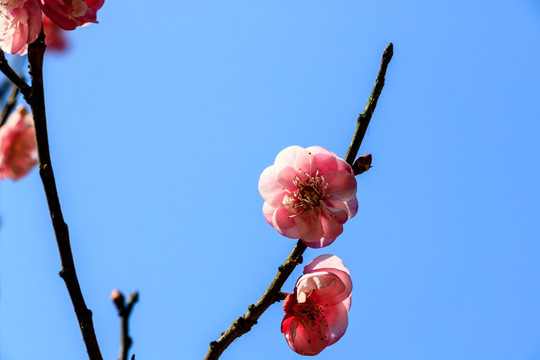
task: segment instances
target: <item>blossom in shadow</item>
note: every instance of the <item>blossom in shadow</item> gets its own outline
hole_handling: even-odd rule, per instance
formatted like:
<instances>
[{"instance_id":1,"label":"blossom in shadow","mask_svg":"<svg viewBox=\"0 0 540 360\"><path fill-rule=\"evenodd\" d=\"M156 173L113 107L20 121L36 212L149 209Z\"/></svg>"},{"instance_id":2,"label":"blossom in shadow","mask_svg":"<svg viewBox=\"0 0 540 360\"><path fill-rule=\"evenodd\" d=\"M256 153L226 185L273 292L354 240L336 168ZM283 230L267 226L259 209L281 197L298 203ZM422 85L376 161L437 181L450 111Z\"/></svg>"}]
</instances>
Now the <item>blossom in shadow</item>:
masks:
<instances>
[{"instance_id":1,"label":"blossom in shadow","mask_svg":"<svg viewBox=\"0 0 540 360\"><path fill-rule=\"evenodd\" d=\"M9 117L5 124L0 127L0 179L5 179L10 178L14 180L18 180L27 174L37 163L37 156L35 130L32 117L23 106L19 106Z\"/></svg>"}]
</instances>

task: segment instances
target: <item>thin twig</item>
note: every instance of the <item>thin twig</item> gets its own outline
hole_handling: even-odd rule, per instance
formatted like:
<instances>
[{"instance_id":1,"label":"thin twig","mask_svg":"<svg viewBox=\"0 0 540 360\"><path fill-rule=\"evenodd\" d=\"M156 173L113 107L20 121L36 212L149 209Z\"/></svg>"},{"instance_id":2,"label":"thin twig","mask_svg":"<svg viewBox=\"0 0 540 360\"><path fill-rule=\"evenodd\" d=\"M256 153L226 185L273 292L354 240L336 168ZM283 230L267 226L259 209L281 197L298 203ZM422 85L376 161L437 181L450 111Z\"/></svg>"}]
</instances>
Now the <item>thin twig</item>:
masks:
<instances>
[{"instance_id":1,"label":"thin twig","mask_svg":"<svg viewBox=\"0 0 540 360\"><path fill-rule=\"evenodd\" d=\"M0 116L0 126L4 125L15 106L16 105L17 97L19 93L19 88L13 84L12 85L12 86L10 94L2 110L2 112Z\"/></svg>"},{"instance_id":2,"label":"thin twig","mask_svg":"<svg viewBox=\"0 0 540 360\"><path fill-rule=\"evenodd\" d=\"M127 304L125 303L123 295L116 290L112 292L115 294L113 301L118 311L118 315L120 316L121 320L121 334L120 355L119 360L127 360L128 358L129 350L133 342L132 338L129 335L129 318L135 304L138 300L139 296L138 292L132 293L129 297ZM134 353L131 359L134 359Z\"/></svg>"},{"instance_id":3,"label":"thin twig","mask_svg":"<svg viewBox=\"0 0 540 360\"><path fill-rule=\"evenodd\" d=\"M68 228L63 218L50 157L47 130L42 70L43 64L43 59L45 48L43 29L37 40L29 45L28 56L32 83L31 92L20 84L17 85L23 94L28 93L25 98L31 107L34 119L39 161L39 171L42 181L56 238L62 266L60 274L65 283L71 299L79 324L88 355L90 360L103 360L96 337L92 320L92 313L86 306L78 280L71 250ZM21 80L17 75L17 79Z\"/></svg>"},{"instance_id":4,"label":"thin twig","mask_svg":"<svg viewBox=\"0 0 540 360\"><path fill-rule=\"evenodd\" d=\"M247 312L243 316L236 319L217 341L211 342L205 360L217 360L226 349L233 341L251 330L259 318L268 308L272 304L283 299L283 293L280 292L281 288L292 272L297 265L302 263L302 256L307 246L300 240L299 240L287 259L282 266L279 267L278 272L271 284L255 305L249 305ZM363 114L358 117L358 124L360 124L361 117L368 121L362 121L361 127L363 130L359 132L358 125L350 145L345 161L352 166L355 157L363 140L368 125L384 83L384 75L389 62L392 56L392 44L389 44L385 50L383 55L383 59L374 88Z\"/></svg>"},{"instance_id":5,"label":"thin twig","mask_svg":"<svg viewBox=\"0 0 540 360\"><path fill-rule=\"evenodd\" d=\"M353 164L364 137L374 111L383 88L385 80L385 76L388 65L393 55L393 44L389 42L383 53L381 63L375 84L363 113L358 116L356 129L344 160L349 164Z\"/></svg>"},{"instance_id":6,"label":"thin twig","mask_svg":"<svg viewBox=\"0 0 540 360\"><path fill-rule=\"evenodd\" d=\"M0 70L13 84L17 86L23 95L28 101L28 96L30 96L31 89L29 85L12 69L7 60L3 51L0 49Z\"/></svg>"}]
</instances>

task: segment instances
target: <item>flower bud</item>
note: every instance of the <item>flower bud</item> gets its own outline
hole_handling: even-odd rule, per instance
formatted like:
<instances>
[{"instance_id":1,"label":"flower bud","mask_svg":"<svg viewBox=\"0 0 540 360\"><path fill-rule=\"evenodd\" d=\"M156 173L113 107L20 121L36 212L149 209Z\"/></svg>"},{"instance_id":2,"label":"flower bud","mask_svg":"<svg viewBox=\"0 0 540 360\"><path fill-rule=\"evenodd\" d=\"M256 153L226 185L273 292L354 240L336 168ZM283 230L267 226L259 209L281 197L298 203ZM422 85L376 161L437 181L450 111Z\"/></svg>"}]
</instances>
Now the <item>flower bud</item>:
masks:
<instances>
[{"instance_id":1,"label":"flower bud","mask_svg":"<svg viewBox=\"0 0 540 360\"><path fill-rule=\"evenodd\" d=\"M125 301L124 295L117 289L114 289L111 293L111 297L110 295L111 300L115 305L120 312L124 307Z\"/></svg>"},{"instance_id":2,"label":"flower bud","mask_svg":"<svg viewBox=\"0 0 540 360\"><path fill-rule=\"evenodd\" d=\"M356 159L356 160L353 165L353 169L356 176L363 173L367 171L371 168L372 159L372 155L370 154L365 154Z\"/></svg>"}]
</instances>

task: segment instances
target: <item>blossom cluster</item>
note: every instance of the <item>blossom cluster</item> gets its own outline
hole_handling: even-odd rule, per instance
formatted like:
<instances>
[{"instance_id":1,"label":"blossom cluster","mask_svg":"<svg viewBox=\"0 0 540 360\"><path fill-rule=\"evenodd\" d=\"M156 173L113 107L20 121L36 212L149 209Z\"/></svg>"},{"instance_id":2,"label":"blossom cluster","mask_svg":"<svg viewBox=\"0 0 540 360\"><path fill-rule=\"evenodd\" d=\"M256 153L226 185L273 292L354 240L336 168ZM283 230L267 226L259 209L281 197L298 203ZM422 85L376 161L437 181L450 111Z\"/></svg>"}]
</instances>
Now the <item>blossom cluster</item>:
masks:
<instances>
[{"instance_id":1,"label":"blossom cluster","mask_svg":"<svg viewBox=\"0 0 540 360\"><path fill-rule=\"evenodd\" d=\"M357 186L354 171L349 164L330 151L320 146L304 148L297 146L290 146L278 154L273 165L264 170L259 179L259 192L264 200L263 213L266 221L281 234L290 238L299 238L307 247L320 248L330 245L343 231L343 223L355 216L358 209L356 194ZM291 349L301 355L315 355L342 338L348 325L348 314L351 304L352 281L348 270L336 255L319 255L305 267L304 274L297 280L293 294L287 294L283 306L285 314L281 328Z\"/></svg>"},{"instance_id":2,"label":"blossom cluster","mask_svg":"<svg viewBox=\"0 0 540 360\"><path fill-rule=\"evenodd\" d=\"M0 0L0 48L7 53L24 55L27 51L28 45L37 39L43 25L46 35L56 36L58 33L51 30L50 22L65 30L73 30L77 27L86 25L90 23L97 23L97 11L104 5L104 0ZM53 48L64 46L56 41L49 42ZM48 21L43 19L48 17Z\"/></svg>"}]
</instances>

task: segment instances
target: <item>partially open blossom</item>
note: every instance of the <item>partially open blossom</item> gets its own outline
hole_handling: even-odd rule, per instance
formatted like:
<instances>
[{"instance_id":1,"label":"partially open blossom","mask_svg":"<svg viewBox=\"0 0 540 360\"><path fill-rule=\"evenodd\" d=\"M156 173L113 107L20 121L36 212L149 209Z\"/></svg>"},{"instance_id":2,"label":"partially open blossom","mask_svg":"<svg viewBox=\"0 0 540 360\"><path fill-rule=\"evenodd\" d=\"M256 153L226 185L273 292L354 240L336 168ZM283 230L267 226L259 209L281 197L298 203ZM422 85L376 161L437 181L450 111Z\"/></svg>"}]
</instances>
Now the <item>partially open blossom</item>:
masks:
<instances>
[{"instance_id":1,"label":"partially open blossom","mask_svg":"<svg viewBox=\"0 0 540 360\"><path fill-rule=\"evenodd\" d=\"M267 168L261 174L258 187L261 195L265 201L263 208L263 213L268 223L284 236L291 238L300 238L308 247L319 248L330 244L343 232L343 224L356 214L358 206L356 195L357 184L351 166L324 147L316 146L309 147L305 149L299 146L291 146L278 153L274 165Z\"/></svg>"},{"instance_id":2,"label":"partially open blossom","mask_svg":"<svg viewBox=\"0 0 540 360\"><path fill-rule=\"evenodd\" d=\"M35 131L32 117L23 106L19 106L9 117L6 123L0 127L0 179L10 178L14 180L17 180L26 175L37 163L37 157Z\"/></svg>"},{"instance_id":3,"label":"partially open blossom","mask_svg":"<svg viewBox=\"0 0 540 360\"><path fill-rule=\"evenodd\" d=\"M316 258L305 267L303 276L298 279L293 294L288 294L283 305L285 316L282 322L281 330L292 350L302 355L315 355L319 353L325 348L337 342L344 334L348 325L348 314L351 304L351 298L352 284L348 270L340 259L333 255L321 255Z\"/></svg>"},{"instance_id":4,"label":"partially open blossom","mask_svg":"<svg viewBox=\"0 0 540 360\"><path fill-rule=\"evenodd\" d=\"M0 48L7 53L24 55L27 51L28 44L36 40L41 30L42 20L41 10L37 0L0 0Z\"/></svg>"},{"instance_id":5,"label":"partially open blossom","mask_svg":"<svg viewBox=\"0 0 540 360\"><path fill-rule=\"evenodd\" d=\"M63 30L47 16L43 16L43 28L45 35L45 43L47 47L47 50L61 52L65 50L67 46L67 42L64 29Z\"/></svg>"},{"instance_id":6,"label":"partially open blossom","mask_svg":"<svg viewBox=\"0 0 540 360\"><path fill-rule=\"evenodd\" d=\"M104 0L39 0L43 13L64 30L72 30L79 26L86 25L90 23L97 23L97 11L104 5Z\"/></svg>"}]
</instances>

